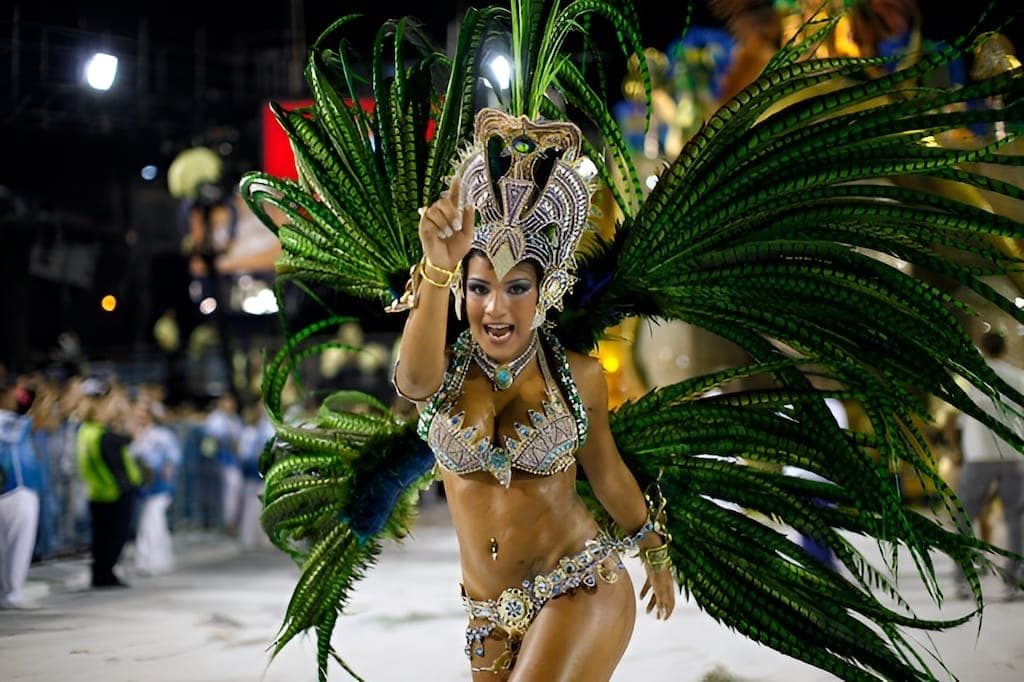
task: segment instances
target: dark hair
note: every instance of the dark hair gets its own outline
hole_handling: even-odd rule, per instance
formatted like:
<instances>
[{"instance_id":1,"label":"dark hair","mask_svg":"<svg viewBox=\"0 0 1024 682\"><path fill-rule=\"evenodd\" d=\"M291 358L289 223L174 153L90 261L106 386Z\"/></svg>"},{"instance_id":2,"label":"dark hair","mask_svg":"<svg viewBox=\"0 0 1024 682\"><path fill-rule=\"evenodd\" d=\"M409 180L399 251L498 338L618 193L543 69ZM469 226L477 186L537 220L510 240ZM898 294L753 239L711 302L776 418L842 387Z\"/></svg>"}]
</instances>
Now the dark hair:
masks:
<instances>
[{"instance_id":1,"label":"dark hair","mask_svg":"<svg viewBox=\"0 0 1024 682\"><path fill-rule=\"evenodd\" d=\"M985 354L990 357L997 358L1002 355L1006 348L1006 342L1003 336L997 332L989 331L984 334L981 339L980 345Z\"/></svg>"}]
</instances>

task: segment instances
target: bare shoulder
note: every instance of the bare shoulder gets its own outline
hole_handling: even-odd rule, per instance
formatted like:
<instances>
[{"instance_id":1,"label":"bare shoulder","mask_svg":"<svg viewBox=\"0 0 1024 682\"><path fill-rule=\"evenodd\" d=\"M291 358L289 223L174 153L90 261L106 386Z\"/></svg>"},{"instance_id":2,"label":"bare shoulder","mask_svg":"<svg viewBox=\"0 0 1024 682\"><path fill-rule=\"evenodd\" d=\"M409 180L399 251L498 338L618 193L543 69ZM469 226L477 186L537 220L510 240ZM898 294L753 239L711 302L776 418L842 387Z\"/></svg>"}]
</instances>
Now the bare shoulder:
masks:
<instances>
[{"instance_id":1,"label":"bare shoulder","mask_svg":"<svg viewBox=\"0 0 1024 682\"><path fill-rule=\"evenodd\" d=\"M592 401L606 402L607 387L603 368L597 358L568 350L566 354L573 379L584 402L589 407Z\"/></svg>"}]
</instances>

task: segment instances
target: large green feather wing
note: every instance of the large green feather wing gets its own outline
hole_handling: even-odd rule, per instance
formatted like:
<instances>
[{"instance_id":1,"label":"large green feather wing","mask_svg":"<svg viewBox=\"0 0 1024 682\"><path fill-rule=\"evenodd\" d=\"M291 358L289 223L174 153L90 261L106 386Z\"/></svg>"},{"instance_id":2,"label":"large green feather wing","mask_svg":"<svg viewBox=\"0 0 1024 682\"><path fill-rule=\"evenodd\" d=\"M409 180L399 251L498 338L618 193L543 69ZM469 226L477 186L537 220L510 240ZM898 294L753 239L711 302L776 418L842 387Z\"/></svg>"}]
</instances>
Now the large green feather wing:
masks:
<instances>
[{"instance_id":1,"label":"large green feather wing","mask_svg":"<svg viewBox=\"0 0 1024 682\"><path fill-rule=\"evenodd\" d=\"M580 284L558 323L565 344L587 351L607 326L631 315L680 320L702 327L745 349L751 365L657 390L613 412L612 427L622 455L644 485L657 480L671 505L672 557L682 585L710 615L757 641L845 678L932 679L928 663L906 639L905 628L937 629L963 622L918 619L901 600L895 584L868 564L839 530L875 538L886 549L894 570L898 547L906 547L932 597L942 598L931 554L946 553L966 576L981 607L978 568L1000 551L952 529L964 513L939 475L922 432L931 395L975 417L1020 449L1024 439L977 408L957 382L958 376L990 393L1010 414L1021 415L1024 397L989 370L957 317L976 314L978 302L990 304L1016 322L1024 321L1019 308L992 287L988 278L1021 271L1021 262L995 246L997 238L1024 236L1019 219L993 213L978 199L983 189L1021 207L1022 188L1000 180L1000 170L1024 164L1013 134L965 149L938 144L948 133L1000 121L1012 126L1024 116L1024 78L1019 70L955 89L922 86L930 72L964 55L971 45L963 41L924 57L913 67L879 78L867 78L864 70L883 61L859 59L797 60L805 44L784 49L757 80L713 116L665 171L638 211L626 214L613 240L600 244L583 258ZM893 478L905 466L935 488L946 509L937 519L904 507ZM779 531L785 525L828 543L850 576L830 572ZM829 396L860 406L869 424L862 432L838 428L824 403ZM709 390L751 379L764 388L708 396ZM780 473L786 465L813 471L830 482L807 481ZM946 292L972 291L970 299Z\"/></svg>"}]
</instances>

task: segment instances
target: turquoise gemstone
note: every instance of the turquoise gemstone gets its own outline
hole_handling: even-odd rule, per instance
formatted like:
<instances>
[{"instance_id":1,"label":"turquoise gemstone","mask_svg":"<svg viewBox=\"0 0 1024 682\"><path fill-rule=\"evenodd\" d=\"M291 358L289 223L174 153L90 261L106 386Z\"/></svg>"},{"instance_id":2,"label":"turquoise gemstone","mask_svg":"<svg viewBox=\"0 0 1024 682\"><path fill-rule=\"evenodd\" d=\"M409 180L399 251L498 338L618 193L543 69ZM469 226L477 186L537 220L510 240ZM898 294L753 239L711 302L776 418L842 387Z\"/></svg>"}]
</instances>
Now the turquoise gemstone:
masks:
<instances>
[{"instance_id":1,"label":"turquoise gemstone","mask_svg":"<svg viewBox=\"0 0 1024 682\"><path fill-rule=\"evenodd\" d=\"M501 366L496 369L494 378L496 387L502 390L509 388L512 385L514 378L510 369L506 366Z\"/></svg>"}]
</instances>

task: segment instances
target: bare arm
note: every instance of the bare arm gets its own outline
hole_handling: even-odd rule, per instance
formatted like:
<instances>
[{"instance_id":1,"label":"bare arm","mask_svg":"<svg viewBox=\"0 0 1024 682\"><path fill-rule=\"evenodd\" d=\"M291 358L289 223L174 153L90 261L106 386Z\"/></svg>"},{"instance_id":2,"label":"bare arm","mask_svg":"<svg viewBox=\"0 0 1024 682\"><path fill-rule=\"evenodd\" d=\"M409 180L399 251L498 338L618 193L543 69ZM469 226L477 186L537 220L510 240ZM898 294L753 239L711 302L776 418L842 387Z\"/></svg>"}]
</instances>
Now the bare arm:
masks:
<instances>
[{"instance_id":1,"label":"bare arm","mask_svg":"<svg viewBox=\"0 0 1024 682\"><path fill-rule=\"evenodd\" d=\"M396 369L395 384L404 395L414 398L427 398L440 387L445 369L445 344L450 290L447 286L434 284L446 280L445 271L454 272L468 251L472 240L474 215L472 206L468 206L459 214L458 206L460 179L456 178L452 184L450 192L425 209L419 222L419 235L425 256L424 271L417 290L414 294L417 302L407 318L399 348L399 363Z\"/></svg>"},{"instance_id":2,"label":"bare arm","mask_svg":"<svg viewBox=\"0 0 1024 682\"><path fill-rule=\"evenodd\" d=\"M601 366L594 358L578 358L572 363L573 375L587 411L589 422L589 434L585 444L578 454L578 459L597 498L618 526L630 534L643 527L648 515L647 503L635 478L622 459L610 430L607 405L608 397L606 384ZM674 580L670 571L653 569L645 563L647 581L641 594L641 599L650 588L654 591L647 607L648 613L656 607L658 619L668 618L674 608L675 596ZM637 543L641 549L648 549L662 545L665 540L656 533L648 533Z\"/></svg>"}]
</instances>

